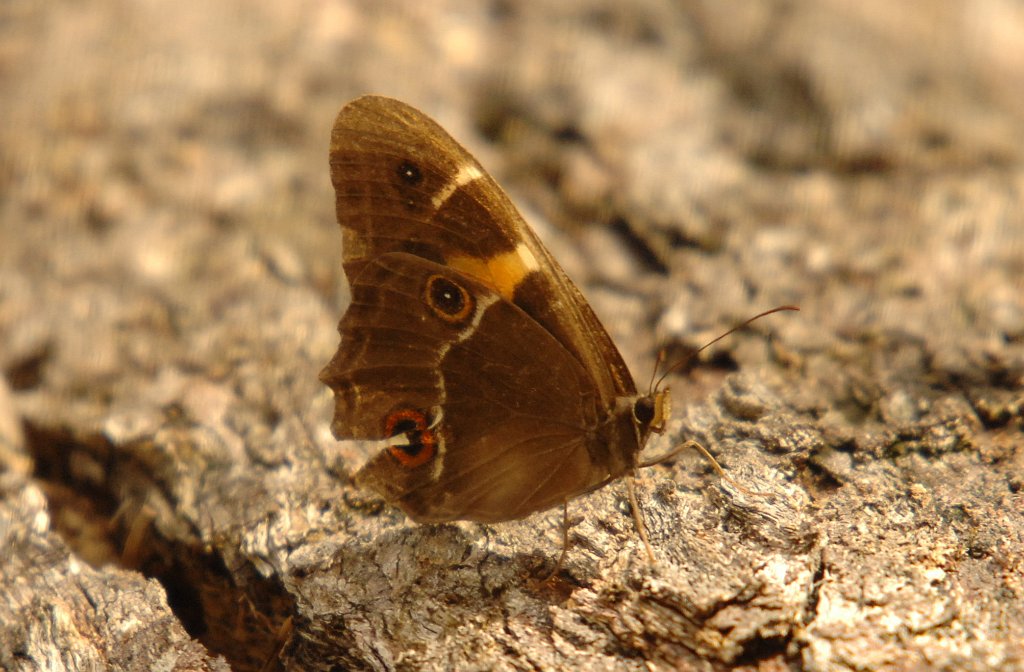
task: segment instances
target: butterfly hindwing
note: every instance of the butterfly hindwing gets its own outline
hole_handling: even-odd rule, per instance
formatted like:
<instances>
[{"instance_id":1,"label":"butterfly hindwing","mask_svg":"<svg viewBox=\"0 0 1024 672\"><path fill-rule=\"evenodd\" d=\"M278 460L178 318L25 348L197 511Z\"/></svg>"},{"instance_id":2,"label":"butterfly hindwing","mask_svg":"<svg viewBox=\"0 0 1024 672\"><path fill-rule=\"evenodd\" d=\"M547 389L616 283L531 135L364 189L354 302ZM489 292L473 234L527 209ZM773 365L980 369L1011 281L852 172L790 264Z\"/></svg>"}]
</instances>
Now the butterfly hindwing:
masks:
<instances>
[{"instance_id":1,"label":"butterfly hindwing","mask_svg":"<svg viewBox=\"0 0 1024 672\"><path fill-rule=\"evenodd\" d=\"M422 522L461 518L490 521L513 518L560 503L568 493L579 494L607 478L607 470L589 454L589 429L595 425L600 406L581 365L527 314L474 279L449 268L406 253L390 253L364 264L352 282L352 303L340 325L344 346L324 371L324 381L336 391L335 433L365 439L394 439L358 477ZM535 366L538 349L546 353L544 366Z\"/></svg>"}]
</instances>

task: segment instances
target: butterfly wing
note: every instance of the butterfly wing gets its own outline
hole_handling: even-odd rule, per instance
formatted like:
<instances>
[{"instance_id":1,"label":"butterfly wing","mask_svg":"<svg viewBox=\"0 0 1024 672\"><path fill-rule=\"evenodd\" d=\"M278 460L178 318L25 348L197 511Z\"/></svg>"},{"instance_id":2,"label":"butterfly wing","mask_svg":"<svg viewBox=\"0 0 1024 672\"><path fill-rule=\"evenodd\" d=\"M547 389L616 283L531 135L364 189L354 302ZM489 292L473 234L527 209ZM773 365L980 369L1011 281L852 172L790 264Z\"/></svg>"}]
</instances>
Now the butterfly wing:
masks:
<instances>
[{"instance_id":1,"label":"butterfly wing","mask_svg":"<svg viewBox=\"0 0 1024 672\"><path fill-rule=\"evenodd\" d=\"M346 105L339 113L332 131L330 159L332 182L335 188L337 217L343 232L344 267L350 281L364 262L390 252L407 252L472 276L524 311L566 348L589 374L605 406L612 407L618 397L636 395L635 384L616 347L584 298L526 223L501 188L462 146L429 117L398 100L377 96L364 96Z\"/></svg>"},{"instance_id":2,"label":"butterfly wing","mask_svg":"<svg viewBox=\"0 0 1024 672\"><path fill-rule=\"evenodd\" d=\"M514 519L552 506L603 483L608 477L607 460L595 459L593 433L599 411L596 392L578 361L525 312L475 279L443 265L406 253L388 253L365 262L352 280L352 303L339 325L344 345L325 370L324 379L336 392L337 410L332 428L336 435L380 440L384 447L357 476L357 482L373 488L420 523L464 519L486 522Z\"/></svg>"}]
</instances>

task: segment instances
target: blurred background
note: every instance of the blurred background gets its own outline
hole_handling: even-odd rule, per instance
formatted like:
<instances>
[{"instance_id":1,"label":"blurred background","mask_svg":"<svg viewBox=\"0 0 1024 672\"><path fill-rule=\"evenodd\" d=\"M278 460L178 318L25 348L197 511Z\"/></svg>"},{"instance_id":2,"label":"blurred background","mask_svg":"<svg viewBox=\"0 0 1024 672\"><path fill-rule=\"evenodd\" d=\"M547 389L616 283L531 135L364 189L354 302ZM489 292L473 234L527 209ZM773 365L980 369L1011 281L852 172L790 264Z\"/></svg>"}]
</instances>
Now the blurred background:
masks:
<instances>
[{"instance_id":1,"label":"blurred background","mask_svg":"<svg viewBox=\"0 0 1024 672\"><path fill-rule=\"evenodd\" d=\"M917 3L827 2L432 2L38 2L11 0L0 7L2 247L4 366L8 370L40 349L40 339L84 338L93 310L116 322L123 303L142 286L194 296L192 281L237 283L245 255L324 293L342 291L325 153L333 117L344 102L367 91L395 96L422 108L468 146L510 191L577 281L639 291L657 318L654 340L704 339L724 324L778 303L799 302L819 329L908 328L924 337L956 327L983 338L1022 333L1020 271L1024 263L1020 163L1024 134L1024 6L1010 0ZM101 333L84 348L97 367L118 366ZM88 323L61 336L52 332L59 319ZM599 306L612 324L625 306ZM650 271L672 282L644 283ZM68 343L54 352L85 353Z\"/></svg>"},{"instance_id":2,"label":"blurred background","mask_svg":"<svg viewBox=\"0 0 1024 672\"><path fill-rule=\"evenodd\" d=\"M224 540L227 529L289 506L323 470L301 454L334 450L327 428L332 402L316 376L337 347L336 325L347 297L327 161L330 128L341 105L364 92L395 96L427 112L468 148L508 191L603 319L643 387L660 345L680 357L746 317L779 304L799 304L803 312L759 322L761 337L737 336L709 357L711 374L678 390L683 401L700 399L735 369L763 373L784 404L838 443L863 449L857 432L958 419L997 433L987 452L1020 467L1021 378L1024 361L1024 4L1016 0L939 0L911 4L879 0L567 0L562 2L345 0L327 1L4 0L0 5L0 459L4 472L43 480L54 522L79 556L101 564L124 551L89 524L146 499L129 486L153 478L170 501L154 523L165 539ZM843 655L807 644L803 661L825 670ZM242 555L268 575L285 571L249 546ZM118 482L109 464L127 453L135 470ZM869 636L851 645L851 659L879 647ZM948 393L964 403L935 411L930 402ZM910 644L890 641L878 670ZM337 482L323 482L323 501L336 501ZM344 473L362 454L341 452ZM831 462L829 479L850 476Z\"/></svg>"}]
</instances>

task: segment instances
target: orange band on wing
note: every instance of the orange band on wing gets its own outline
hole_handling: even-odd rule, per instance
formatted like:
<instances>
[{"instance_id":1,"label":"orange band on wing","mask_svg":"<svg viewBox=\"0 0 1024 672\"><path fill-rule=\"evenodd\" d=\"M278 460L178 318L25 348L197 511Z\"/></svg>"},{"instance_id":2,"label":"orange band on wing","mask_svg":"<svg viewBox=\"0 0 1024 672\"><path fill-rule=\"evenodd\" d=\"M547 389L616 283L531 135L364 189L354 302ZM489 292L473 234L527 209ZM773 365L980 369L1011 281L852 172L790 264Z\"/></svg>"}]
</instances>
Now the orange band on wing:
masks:
<instances>
[{"instance_id":1,"label":"orange band on wing","mask_svg":"<svg viewBox=\"0 0 1024 672\"><path fill-rule=\"evenodd\" d=\"M446 258L447 264L451 267L473 277L485 284L507 300L511 301L516 289L528 275L539 268L537 260L525 243L521 243L515 250L498 254L488 258L482 258L463 255L456 255Z\"/></svg>"}]
</instances>

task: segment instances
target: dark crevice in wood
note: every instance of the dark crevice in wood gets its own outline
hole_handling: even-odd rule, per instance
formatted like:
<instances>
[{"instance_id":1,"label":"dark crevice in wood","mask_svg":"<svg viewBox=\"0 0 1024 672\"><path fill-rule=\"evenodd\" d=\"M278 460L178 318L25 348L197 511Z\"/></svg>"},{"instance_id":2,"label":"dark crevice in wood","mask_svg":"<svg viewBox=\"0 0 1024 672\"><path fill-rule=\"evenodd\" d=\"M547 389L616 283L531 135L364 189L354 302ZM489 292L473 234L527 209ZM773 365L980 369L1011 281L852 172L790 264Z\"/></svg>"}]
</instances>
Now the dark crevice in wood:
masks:
<instances>
[{"instance_id":1,"label":"dark crevice in wood","mask_svg":"<svg viewBox=\"0 0 1024 672\"><path fill-rule=\"evenodd\" d=\"M764 638L752 640L744 650L743 654L732 663L740 668L747 666L757 669L785 669L787 658L786 653L791 637L778 637ZM795 670L800 669L796 661L789 661L789 668Z\"/></svg>"},{"instance_id":2,"label":"dark crevice in wood","mask_svg":"<svg viewBox=\"0 0 1024 672\"><path fill-rule=\"evenodd\" d=\"M31 390L37 388L42 382L45 367L52 357L52 343L45 343L35 351L31 352L12 362L1 372L13 392L19 392Z\"/></svg>"},{"instance_id":3,"label":"dark crevice in wood","mask_svg":"<svg viewBox=\"0 0 1024 672\"><path fill-rule=\"evenodd\" d=\"M224 656L234 671L278 670L276 660L288 638L295 603L279 581L263 577L243 559L228 568L217 546L230 544L227 540L209 546L196 539L170 539L160 534L153 522L156 514L146 503L149 497L169 499L152 471L139 462L136 451L120 450L101 435L79 436L68 430L25 423L26 444L35 464L34 477L47 498L53 527L75 555L97 569L112 566L134 571L159 581L166 591L168 605L187 631L213 653Z\"/></svg>"}]
</instances>

